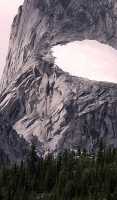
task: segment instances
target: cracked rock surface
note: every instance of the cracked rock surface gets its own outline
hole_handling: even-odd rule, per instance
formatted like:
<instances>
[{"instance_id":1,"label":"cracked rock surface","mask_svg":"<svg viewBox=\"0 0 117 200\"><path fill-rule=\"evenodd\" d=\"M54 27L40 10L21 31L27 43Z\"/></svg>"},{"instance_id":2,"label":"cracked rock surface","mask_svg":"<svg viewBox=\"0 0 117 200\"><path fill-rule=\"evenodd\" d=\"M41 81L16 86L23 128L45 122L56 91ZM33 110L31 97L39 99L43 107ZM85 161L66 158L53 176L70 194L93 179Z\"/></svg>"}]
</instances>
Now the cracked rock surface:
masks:
<instances>
[{"instance_id":1,"label":"cracked rock surface","mask_svg":"<svg viewBox=\"0 0 117 200\"><path fill-rule=\"evenodd\" d=\"M117 148L117 84L92 81L78 77L74 77L62 70L54 64L54 59L51 53L52 46L58 44L64 44L73 41L87 39L94 39L117 48L117 4L116 0L31 0L25 0L23 5L19 8L18 13L13 22L11 31L8 54L5 68L1 82L0 109L1 114L5 116L17 134L23 135L27 142L33 138L37 144L39 153L44 154L47 152L57 152L67 148L73 149L80 148L85 148L90 151L97 149L101 140L106 144Z\"/></svg>"}]
</instances>

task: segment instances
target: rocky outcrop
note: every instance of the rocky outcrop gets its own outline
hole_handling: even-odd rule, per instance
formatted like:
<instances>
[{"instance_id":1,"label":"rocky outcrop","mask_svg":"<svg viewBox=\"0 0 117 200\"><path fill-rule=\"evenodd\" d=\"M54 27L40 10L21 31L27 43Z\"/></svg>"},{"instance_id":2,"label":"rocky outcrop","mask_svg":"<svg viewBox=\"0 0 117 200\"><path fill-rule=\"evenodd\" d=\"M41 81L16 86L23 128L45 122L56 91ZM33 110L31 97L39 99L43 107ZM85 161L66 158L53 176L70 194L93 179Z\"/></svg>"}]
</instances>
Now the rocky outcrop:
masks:
<instances>
[{"instance_id":1,"label":"rocky outcrop","mask_svg":"<svg viewBox=\"0 0 117 200\"><path fill-rule=\"evenodd\" d=\"M1 86L0 109L2 114L8 119L18 134L23 135L26 140L29 141L33 138L38 145L38 151L43 154L49 151L55 152L65 148L69 148L74 149L80 147L89 150L94 150L98 147L100 140L104 140L105 144L117 147L117 85L115 84L98 82L71 76L60 69L54 63L54 59L51 53L51 46L58 44L64 44L70 41L88 39L95 39L101 42L110 44L115 48L117 48L117 42L116 38L117 34L117 5L116 0L88 0L90 1L84 0L61 0L25 0L23 5L19 9L18 14L13 21L10 39L9 50L6 62L6 66L2 77Z\"/></svg>"}]
</instances>

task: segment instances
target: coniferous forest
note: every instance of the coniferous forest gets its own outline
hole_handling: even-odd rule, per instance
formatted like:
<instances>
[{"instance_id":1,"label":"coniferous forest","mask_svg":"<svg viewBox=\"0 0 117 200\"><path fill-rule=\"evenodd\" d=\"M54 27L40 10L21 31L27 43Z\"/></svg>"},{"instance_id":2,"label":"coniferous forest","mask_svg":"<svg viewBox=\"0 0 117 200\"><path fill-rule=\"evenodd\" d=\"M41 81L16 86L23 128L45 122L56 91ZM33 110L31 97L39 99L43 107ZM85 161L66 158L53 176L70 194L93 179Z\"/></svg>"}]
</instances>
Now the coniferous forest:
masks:
<instances>
[{"instance_id":1,"label":"coniferous forest","mask_svg":"<svg viewBox=\"0 0 117 200\"><path fill-rule=\"evenodd\" d=\"M35 146L33 144L26 163L22 161L20 164L2 164L0 168L0 200L116 200L117 198L117 150L113 149L102 150L101 147L96 155L94 154L90 155L84 150L81 154L81 151L73 152L64 151L63 153L59 153L58 156L54 157L52 155L48 155L45 159L37 157L36 152Z\"/></svg>"}]
</instances>

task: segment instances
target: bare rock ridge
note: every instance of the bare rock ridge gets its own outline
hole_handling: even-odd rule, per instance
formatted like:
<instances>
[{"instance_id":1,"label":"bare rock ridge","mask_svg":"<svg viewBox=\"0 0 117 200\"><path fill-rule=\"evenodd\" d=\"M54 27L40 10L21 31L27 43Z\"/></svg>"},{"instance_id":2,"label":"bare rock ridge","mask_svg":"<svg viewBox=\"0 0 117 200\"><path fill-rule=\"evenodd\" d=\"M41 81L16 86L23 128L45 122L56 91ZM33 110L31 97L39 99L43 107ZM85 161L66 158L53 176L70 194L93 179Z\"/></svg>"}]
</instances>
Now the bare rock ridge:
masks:
<instances>
[{"instance_id":1,"label":"bare rock ridge","mask_svg":"<svg viewBox=\"0 0 117 200\"><path fill-rule=\"evenodd\" d=\"M59 67L54 64L54 59L51 53L51 46L58 44L64 44L71 41L87 39L94 39L104 43L107 43L117 49L117 4L116 0L30 0L25 0L23 5L19 8L18 13L13 22L10 38L8 55L6 60L6 64L1 83L0 110L2 115L7 118L13 130L24 137L28 141L34 139L38 146L38 151L43 154L48 151L53 152L57 152L63 149L68 148L74 149L79 148L85 148L90 151L97 149L101 139L107 145L117 147L117 85L115 84L92 81L78 77L74 77L62 71Z\"/></svg>"}]
</instances>

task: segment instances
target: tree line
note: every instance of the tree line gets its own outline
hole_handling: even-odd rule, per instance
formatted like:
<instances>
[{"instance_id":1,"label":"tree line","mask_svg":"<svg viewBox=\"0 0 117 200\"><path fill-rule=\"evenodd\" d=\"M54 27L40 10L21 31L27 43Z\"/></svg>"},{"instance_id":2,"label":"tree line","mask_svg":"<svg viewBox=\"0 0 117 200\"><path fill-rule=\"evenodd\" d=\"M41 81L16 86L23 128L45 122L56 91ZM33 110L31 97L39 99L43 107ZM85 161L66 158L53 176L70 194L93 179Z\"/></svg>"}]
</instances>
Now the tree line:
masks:
<instances>
[{"instance_id":1,"label":"tree line","mask_svg":"<svg viewBox=\"0 0 117 200\"><path fill-rule=\"evenodd\" d=\"M77 152L71 151L66 151L59 153L56 157L50 154L45 158L39 158L36 153L36 146L32 145L30 152L26 161L22 161L20 164L10 164L6 165L4 164L0 166L0 200L116 200L117 198L117 150L109 148L105 150L100 148L97 154L89 154L84 150L82 153L79 149Z\"/></svg>"}]
</instances>

